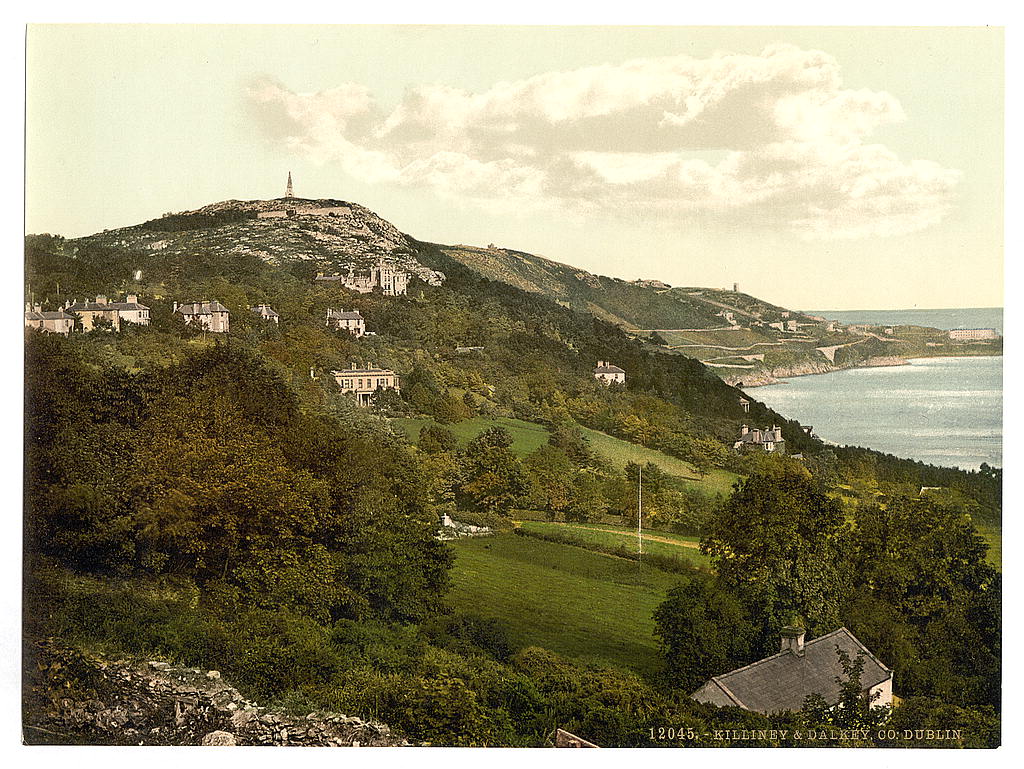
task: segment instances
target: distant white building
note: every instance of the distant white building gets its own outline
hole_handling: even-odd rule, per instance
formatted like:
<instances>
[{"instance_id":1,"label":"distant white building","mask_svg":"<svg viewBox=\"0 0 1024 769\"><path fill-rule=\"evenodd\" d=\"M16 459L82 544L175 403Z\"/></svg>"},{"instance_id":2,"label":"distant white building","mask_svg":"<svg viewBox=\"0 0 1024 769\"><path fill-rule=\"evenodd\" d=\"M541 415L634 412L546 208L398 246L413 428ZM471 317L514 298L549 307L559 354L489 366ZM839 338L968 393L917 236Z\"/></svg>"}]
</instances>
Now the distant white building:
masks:
<instances>
[{"instance_id":1,"label":"distant white building","mask_svg":"<svg viewBox=\"0 0 1024 769\"><path fill-rule=\"evenodd\" d=\"M593 370L593 374L596 379L606 385L613 383L624 384L626 372L621 368L606 361L598 361L597 365Z\"/></svg>"},{"instance_id":2,"label":"distant white building","mask_svg":"<svg viewBox=\"0 0 1024 769\"><path fill-rule=\"evenodd\" d=\"M999 334L995 329L989 328L974 328L972 329L953 329L948 331L949 338L954 341L970 341L994 339L998 338Z\"/></svg>"},{"instance_id":3,"label":"distant white building","mask_svg":"<svg viewBox=\"0 0 1024 769\"><path fill-rule=\"evenodd\" d=\"M357 337L361 337L366 333L365 326L365 320L359 311L355 310L352 311L336 310L329 308L326 315L326 325L333 330L345 330Z\"/></svg>"}]
</instances>

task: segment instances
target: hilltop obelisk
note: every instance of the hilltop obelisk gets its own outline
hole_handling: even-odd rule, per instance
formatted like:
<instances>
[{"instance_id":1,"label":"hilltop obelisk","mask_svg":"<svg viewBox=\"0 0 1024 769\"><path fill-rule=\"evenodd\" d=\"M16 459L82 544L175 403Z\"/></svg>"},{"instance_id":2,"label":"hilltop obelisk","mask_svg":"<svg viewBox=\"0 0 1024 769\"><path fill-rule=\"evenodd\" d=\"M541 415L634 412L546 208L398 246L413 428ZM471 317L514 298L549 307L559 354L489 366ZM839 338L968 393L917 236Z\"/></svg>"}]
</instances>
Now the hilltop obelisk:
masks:
<instances>
[{"instance_id":1,"label":"hilltop obelisk","mask_svg":"<svg viewBox=\"0 0 1024 769\"><path fill-rule=\"evenodd\" d=\"M285 196L287 198L294 198L292 179L290 171L289 170L288 174L286 191Z\"/></svg>"}]
</instances>

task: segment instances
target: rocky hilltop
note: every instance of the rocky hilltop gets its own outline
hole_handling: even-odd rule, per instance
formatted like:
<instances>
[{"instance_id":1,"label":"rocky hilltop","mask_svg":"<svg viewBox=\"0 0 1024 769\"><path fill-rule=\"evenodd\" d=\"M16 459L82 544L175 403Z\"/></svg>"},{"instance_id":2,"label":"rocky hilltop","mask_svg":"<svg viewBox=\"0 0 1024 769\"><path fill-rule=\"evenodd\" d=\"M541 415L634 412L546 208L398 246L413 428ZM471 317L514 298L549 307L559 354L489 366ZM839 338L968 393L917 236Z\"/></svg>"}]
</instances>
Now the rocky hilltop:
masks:
<instances>
[{"instance_id":1,"label":"rocky hilltop","mask_svg":"<svg viewBox=\"0 0 1024 769\"><path fill-rule=\"evenodd\" d=\"M168 214L135 226L106 231L81 239L85 243L152 254L158 253L170 259L195 253L197 249L215 249L225 255L254 256L277 266L305 264L315 271L327 273L363 270L382 258L431 283L441 282L444 276L418 262L413 242L389 222L359 204L335 199L280 198L271 200L229 200L211 204L195 210Z\"/></svg>"}]
</instances>

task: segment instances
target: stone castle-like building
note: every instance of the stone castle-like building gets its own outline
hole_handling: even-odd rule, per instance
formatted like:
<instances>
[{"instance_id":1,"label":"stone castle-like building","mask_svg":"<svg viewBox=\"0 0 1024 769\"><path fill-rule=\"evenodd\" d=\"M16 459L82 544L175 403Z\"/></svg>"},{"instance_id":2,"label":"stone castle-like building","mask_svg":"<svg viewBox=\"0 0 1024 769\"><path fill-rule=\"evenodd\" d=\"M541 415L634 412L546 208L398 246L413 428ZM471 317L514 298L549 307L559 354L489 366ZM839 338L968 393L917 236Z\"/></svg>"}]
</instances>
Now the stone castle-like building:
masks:
<instances>
[{"instance_id":1,"label":"stone castle-like building","mask_svg":"<svg viewBox=\"0 0 1024 769\"><path fill-rule=\"evenodd\" d=\"M409 277L408 273L383 259L378 259L371 267L368 274L357 274L350 268L348 273L344 275L337 273L328 276L318 272L313 282L322 283L338 282L346 288L362 293L370 293L376 288L380 288L385 296L391 296L406 295Z\"/></svg>"}]
</instances>

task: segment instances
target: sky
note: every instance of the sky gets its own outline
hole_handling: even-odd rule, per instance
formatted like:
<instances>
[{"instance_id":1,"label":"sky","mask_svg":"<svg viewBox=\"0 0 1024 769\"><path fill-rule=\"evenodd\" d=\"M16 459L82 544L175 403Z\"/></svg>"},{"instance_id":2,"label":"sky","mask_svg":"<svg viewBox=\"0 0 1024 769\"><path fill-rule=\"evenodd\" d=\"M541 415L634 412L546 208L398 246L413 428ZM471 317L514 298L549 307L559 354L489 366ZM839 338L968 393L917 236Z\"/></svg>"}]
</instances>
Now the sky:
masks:
<instances>
[{"instance_id":1,"label":"sky","mask_svg":"<svg viewBox=\"0 0 1024 769\"><path fill-rule=\"evenodd\" d=\"M26 63L26 231L80 236L223 200L279 197L291 170L297 196L359 202L421 241L508 246L623 279L658 278L674 285L732 287L795 309L878 309L1003 306L1003 34L986 28L357 26L29 26Z\"/></svg>"}]
</instances>

